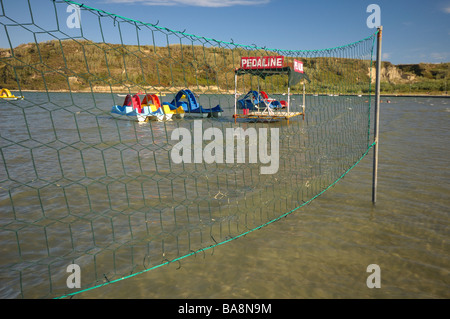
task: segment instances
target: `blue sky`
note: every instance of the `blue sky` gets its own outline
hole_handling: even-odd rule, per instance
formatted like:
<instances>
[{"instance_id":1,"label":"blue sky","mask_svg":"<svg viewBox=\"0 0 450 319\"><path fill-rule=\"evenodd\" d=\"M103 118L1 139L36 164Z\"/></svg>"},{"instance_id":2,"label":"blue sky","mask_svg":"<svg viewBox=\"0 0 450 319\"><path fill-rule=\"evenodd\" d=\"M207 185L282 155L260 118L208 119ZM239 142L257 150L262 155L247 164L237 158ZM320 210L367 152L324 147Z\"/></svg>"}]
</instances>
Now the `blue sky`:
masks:
<instances>
[{"instance_id":1,"label":"blue sky","mask_svg":"<svg viewBox=\"0 0 450 319\"><path fill-rule=\"evenodd\" d=\"M290 0L77 0L82 4L143 22L156 23L161 26L199 36L248 45L255 45L268 48L301 50L322 49L343 45L365 38L376 31L367 26L366 21L371 13L366 11L369 4L378 4L381 10L381 23L383 27L383 60L398 64L426 62L437 63L450 61L450 0L431 0L427 1L409 0L316 0L312 1ZM51 0L32 0L32 4L41 3L33 9L33 17L47 17L45 3ZM26 0L2 0L7 14L20 8ZM21 40L19 34L17 41Z\"/></svg>"}]
</instances>

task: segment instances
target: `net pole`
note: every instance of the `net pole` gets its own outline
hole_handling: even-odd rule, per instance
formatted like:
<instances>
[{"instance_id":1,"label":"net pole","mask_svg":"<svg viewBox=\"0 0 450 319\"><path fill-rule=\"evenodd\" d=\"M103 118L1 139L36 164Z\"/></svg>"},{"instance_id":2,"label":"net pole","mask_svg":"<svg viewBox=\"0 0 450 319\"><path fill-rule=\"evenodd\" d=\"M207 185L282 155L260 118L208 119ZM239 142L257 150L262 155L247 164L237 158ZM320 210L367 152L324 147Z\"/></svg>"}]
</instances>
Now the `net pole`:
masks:
<instances>
[{"instance_id":1,"label":"net pole","mask_svg":"<svg viewBox=\"0 0 450 319\"><path fill-rule=\"evenodd\" d=\"M290 113L289 114L290 106L290 86L288 83L288 96L287 111L288 116Z\"/></svg>"},{"instance_id":2,"label":"net pole","mask_svg":"<svg viewBox=\"0 0 450 319\"><path fill-rule=\"evenodd\" d=\"M234 100L234 114L235 124L236 122L237 106L237 74L235 70L235 83Z\"/></svg>"},{"instance_id":3,"label":"net pole","mask_svg":"<svg viewBox=\"0 0 450 319\"><path fill-rule=\"evenodd\" d=\"M305 102L306 104L305 95L305 83L303 80L303 99L302 112L303 118L304 120L305 112Z\"/></svg>"},{"instance_id":4,"label":"net pole","mask_svg":"<svg viewBox=\"0 0 450 319\"><path fill-rule=\"evenodd\" d=\"M377 42L377 54L376 58L377 62L376 75L376 84L375 107L374 114L375 112L374 135L374 147L373 170L372 197L372 202L375 203L377 198L377 189L378 167L378 157L379 135L378 137L379 129L379 124L380 94L381 60L381 50L382 36L382 32L383 26L378 27Z\"/></svg>"}]
</instances>

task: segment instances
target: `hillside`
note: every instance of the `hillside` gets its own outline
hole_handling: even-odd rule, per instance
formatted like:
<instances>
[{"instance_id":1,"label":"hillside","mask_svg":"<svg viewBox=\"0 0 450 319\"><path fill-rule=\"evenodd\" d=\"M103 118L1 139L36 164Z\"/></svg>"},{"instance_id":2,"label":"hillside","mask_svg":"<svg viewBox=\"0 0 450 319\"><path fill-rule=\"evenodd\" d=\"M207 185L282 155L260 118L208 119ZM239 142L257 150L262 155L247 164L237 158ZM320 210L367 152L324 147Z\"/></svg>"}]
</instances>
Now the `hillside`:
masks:
<instances>
[{"instance_id":1,"label":"hillside","mask_svg":"<svg viewBox=\"0 0 450 319\"><path fill-rule=\"evenodd\" d=\"M450 78L450 63L430 64L432 63L406 64L394 65L389 62L382 62L381 77L381 93L402 93L437 94L448 94L446 93L450 88L450 82L446 83Z\"/></svg>"},{"instance_id":2,"label":"hillside","mask_svg":"<svg viewBox=\"0 0 450 319\"><path fill-rule=\"evenodd\" d=\"M14 90L18 89L16 77L20 80L20 90L89 91L123 92L145 90L173 92L182 87L194 87L205 93L234 93L234 68L239 67L240 56L248 56L249 51L240 49L212 48L200 46L187 46L173 45L166 47L142 46L126 46L85 41L50 41L38 44L23 44L15 48L13 52L8 49L0 49L0 86ZM312 80L307 89L309 93L324 93L355 94L367 93L367 84L371 75L374 82L374 67L370 69L368 61L364 61L346 58L327 58L323 57L309 58L298 57L304 62L304 69ZM450 63L434 64L394 65L389 62L382 62L381 93L396 93L445 94L450 71ZM285 92L287 84L282 77L273 77L268 81L262 81L263 88L272 92ZM245 79L253 85L252 79ZM292 90L301 90L299 86Z\"/></svg>"}]
</instances>

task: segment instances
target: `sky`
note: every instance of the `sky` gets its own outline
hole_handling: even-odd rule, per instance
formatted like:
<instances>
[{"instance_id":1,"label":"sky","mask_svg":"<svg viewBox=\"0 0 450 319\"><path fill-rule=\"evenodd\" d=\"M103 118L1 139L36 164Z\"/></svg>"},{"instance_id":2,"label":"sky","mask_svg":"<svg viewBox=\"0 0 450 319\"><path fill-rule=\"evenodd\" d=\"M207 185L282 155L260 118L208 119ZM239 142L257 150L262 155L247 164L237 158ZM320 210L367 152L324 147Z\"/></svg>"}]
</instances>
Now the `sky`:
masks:
<instances>
[{"instance_id":1,"label":"sky","mask_svg":"<svg viewBox=\"0 0 450 319\"><path fill-rule=\"evenodd\" d=\"M379 6L380 22L383 27L382 60L397 64L407 64L424 62L431 63L450 62L450 0L330 0L316 0L312 1L296 0L76 0L85 5L139 21L157 24L162 27L208 38L247 45L289 50L303 50L324 49L348 44L370 36L377 30L367 24L367 20L375 11L367 11L368 5L375 4ZM30 0L33 7L33 20L38 21L38 17L47 17L49 8L45 5L51 0ZM27 0L2 0L7 15L22 11ZM14 42L32 42L18 33ZM0 28L0 46L5 47L5 40ZM109 33L111 28L105 28L104 32Z\"/></svg>"}]
</instances>

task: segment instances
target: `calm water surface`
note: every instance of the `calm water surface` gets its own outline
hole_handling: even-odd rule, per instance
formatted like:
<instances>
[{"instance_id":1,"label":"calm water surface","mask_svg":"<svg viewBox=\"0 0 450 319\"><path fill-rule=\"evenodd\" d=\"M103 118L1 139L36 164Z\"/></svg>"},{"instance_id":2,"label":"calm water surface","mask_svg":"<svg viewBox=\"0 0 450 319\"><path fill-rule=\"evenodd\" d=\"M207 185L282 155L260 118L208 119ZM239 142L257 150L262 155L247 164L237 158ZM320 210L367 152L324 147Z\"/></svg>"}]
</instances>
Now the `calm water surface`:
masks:
<instances>
[{"instance_id":1,"label":"calm water surface","mask_svg":"<svg viewBox=\"0 0 450 319\"><path fill-rule=\"evenodd\" d=\"M450 217L449 129L450 111L450 99L432 98L395 98L381 104L380 144L378 198L376 205L371 202L372 180L372 151L343 179L314 201L279 221L231 242L131 278L75 295L73 298L276 298L286 299L307 298L450 298ZM76 131L84 141L94 143L100 151L116 140L117 127L103 126L102 132L94 128L110 120L107 114L98 114L97 109L109 109L109 102L99 98L97 107L81 112L65 95L56 95L50 104L42 101L42 113L34 105L32 114L27 107L10 109L6 114L12 121L26 114L28 123L17 123L17 129L11 127L8 134L9 154L21 154L8 169L18 183L31 179L29 174L58 175L63 170L67 179L74 179L83 174L81 160L73 155L80 152L71 152L71 146L83 149ZM39 212L32 216L43 204L55 218L65 219L60 208L74 203L63 203L56 187L41 187L42 196L48 191L45 203L21 202L18 194L15 215L26 214L29 218L39 219ZM126 121L118 121L121 142L134 144L136 140L152 142L156 135L168 132L154 132L150 135L144 131L130 129L127 136ZM120 211L144 205L138 198L130 197L129 208L123 202L99 198L91 209L101 210L104 204ZM15 239L10 234L1 241L3 251L2 266L17 259ZM104 151L104 160L112 177L118 168L132 175L135 167L115 167L118 149L112 147ZM367 266L375 263L381 268L381 289L369 289L366 284ZM9 206L7 193L1 193L2 225L14 225ZM27 135L47 131L47 147L36 147ZM29 155L15 144L32 147L37 166L28 170L22 164L30 161ZM97 244L107 244L111 240L108 228L109 221L100 219L98 225L104 228L105 237L97 236ZM82 195L83 187L66 187L70 199ZM86 166L86 177L94 179L105 173ZM99 158L94 149L85 149L83 160ZM46 244L62 251L71 248L50 240ZM49 252L32 250L35 243L31 241L28 248L32 255L45 255ZM2 298L16 297L16 293L3 288ZM61 167L48 165L56 155L60 157ZM121 191L123 184L111 182L111 191ZM49 238L72 236L77 239L74 234L47 234ZM56 137L51 130L52 126L65 134ZM35 284L48 291L48 281ZM78 129L75 116L80 123L88 124ZM167 163L161 163L161 173L165 172ZM83 207L86 203L76 202L73 207ZM9 183L2 183L2 189L9 187ZM74 99L83 99L82 95L74 95ZM66 110L73 112L74 116L67 116ZM90 251L90 257L96 256L96 251ZM143 167L151 172L155 167ZM130 194L134 185L129 182ZM62 148L60 142L70 146ZM24 255L24 259L37 257ZM91 125L86 121L98 121ZM22 129L26 124L30 131Z\"/></svg>"},{"instance_id":2,"label":"calm water surface","mask_svg":"<svg viewBox=\"0 0 450 319\"><path fill-rule=\"evenodd\" d=\"M450 298L450 175L449 171L450 99L422 98L396 98L381 105L380 145L378 195L376 206L371 203L372 151L342 180L316 200L280 221L205 253L146 273L78 296L77 298L325 298ZM381 288L369 289L366 284L369 264L378 264L381 270Z\"/></svg>"}]
</instances>

